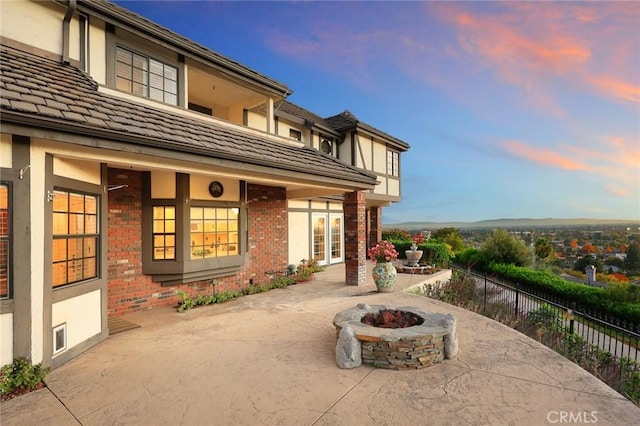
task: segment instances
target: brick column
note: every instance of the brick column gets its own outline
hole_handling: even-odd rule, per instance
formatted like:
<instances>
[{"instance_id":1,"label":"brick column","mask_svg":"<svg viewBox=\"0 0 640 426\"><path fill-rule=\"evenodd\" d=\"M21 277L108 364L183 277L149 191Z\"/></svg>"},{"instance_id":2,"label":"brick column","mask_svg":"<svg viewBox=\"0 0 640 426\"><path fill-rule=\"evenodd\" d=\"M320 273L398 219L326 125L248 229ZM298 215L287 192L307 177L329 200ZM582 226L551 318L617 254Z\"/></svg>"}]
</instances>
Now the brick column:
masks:
<instances>
[{"instance_id":1,"label":"brick column","mask_svg":"<svg viewBox=\"0 0 640 426\"><path fill-rule=\"evenodd\" d=\"M368 242L369 244L368 248L373 246L382 240L382 207L371 207L369 210L369 238Z\"/></svg>"},{"instance_id":2,"label":"brick column","mask_svg":"<svg viewBox=\"0 0 640 426\"><path fill-rule=\"evenodd\" d=\"M345 240L345 281L347 285L364 285L366 281L366 195L362 190L344 194Z\"/></svg>"}]
</instances>

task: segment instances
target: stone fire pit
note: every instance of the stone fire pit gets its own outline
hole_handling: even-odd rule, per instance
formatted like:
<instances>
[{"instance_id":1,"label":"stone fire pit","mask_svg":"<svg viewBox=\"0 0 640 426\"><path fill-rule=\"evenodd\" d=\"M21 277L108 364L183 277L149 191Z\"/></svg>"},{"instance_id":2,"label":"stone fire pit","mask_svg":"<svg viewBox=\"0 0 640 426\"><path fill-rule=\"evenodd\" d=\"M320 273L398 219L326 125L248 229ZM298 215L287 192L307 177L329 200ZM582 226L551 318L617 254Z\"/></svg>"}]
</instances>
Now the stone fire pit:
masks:
<instances>
[{"instance_id":1,"label":"stone fire pit","mask_svg":"<svg viewBox=\"0 0 640 426\"><path fill-rule=\"evenodd\" d=\"M425 368L456 356L458 352L458 346L455 316L448 314L430 313L414 307L404 307L394 308L384 305L359 304L354 307L336 314L333 321L338 336L336 348L336 360L339 368L355 368L364 363L376 367L396 370ZM375 315L385 310L400 311L408 316L416 316L423 320L421 324L414 325L404 328L381 328L363 323L362 318L369 313Z\"/></svg>"}]
</instances>

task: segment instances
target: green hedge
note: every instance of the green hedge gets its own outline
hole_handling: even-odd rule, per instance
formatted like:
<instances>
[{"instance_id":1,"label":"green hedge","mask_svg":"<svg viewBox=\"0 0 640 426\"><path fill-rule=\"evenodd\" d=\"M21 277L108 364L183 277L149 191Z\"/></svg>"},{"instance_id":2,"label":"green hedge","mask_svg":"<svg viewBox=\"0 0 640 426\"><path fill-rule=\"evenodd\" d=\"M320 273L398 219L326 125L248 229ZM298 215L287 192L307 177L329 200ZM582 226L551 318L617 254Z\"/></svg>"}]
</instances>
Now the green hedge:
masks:
<instances>
[{"instance_id":1,"label":"green hedge","mask_svg":"<svg viewBox=\"0 0 640 426\"><path fill-rule=\"evenodd\" d=\"M502 278L514 283L518 283L527 287L544 292L549 295L558 297L570 302L575 302L580 307L590 308L610 315L624 321L629 321L640 325L640 303L617 302L612 299L607 289L569 282L549 272L534 270L528 268L511 265L491 263L487 268L490 272L494 272Z\"/></svg>"},{"instance_id":2,"label":"green hedge","mask_svg":"<svg viewBox=\"0 0 640 426\"><path fill-rule=\"evenodd\" d=\"M426 242L424 243L418 244L418 250L423 250L423 255L420 263L425 263L429 265L440 267L446 266L455 255L447 244ZM412 241L400 240L388 240L394 245L399 254L399 259L406 259L405 251L411 249Z\"/></svg>"}]
</instances>

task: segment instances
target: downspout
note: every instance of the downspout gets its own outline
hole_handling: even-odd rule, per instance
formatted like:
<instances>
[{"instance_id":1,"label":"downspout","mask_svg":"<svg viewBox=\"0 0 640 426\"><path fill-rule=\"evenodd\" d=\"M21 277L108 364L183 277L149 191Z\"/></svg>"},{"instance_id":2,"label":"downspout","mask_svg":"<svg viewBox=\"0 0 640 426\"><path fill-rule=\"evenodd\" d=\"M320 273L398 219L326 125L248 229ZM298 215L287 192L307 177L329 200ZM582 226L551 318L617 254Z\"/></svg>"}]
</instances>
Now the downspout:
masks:
<instances>
[{"instance_id":1,"label":"downspout","mask_svg":"<svg viewBox=\"0 0 640 426\"><path fill-rule=\"evenodd\" d=\"M65 66L70 64L69 52L70 34L70 21L76 9L77 5L76 0L69 0L67 10L63 19L62 50L62 62Z\"/></svg>"}]
</instances>

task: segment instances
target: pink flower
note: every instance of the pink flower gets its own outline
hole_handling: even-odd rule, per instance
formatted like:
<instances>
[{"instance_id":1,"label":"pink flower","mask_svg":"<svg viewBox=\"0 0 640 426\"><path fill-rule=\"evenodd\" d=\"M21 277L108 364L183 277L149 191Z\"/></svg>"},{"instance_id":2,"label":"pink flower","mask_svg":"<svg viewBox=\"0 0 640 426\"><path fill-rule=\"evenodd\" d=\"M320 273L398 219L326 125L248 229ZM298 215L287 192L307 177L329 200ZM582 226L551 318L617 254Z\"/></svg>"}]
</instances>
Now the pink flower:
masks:
<instances>
[{"instance_id":1,"label":"pink flower","mask_svg":"<svg viewBox=\"0 0 640 426\"><path fill-rule=\"evenodd\" d=\"M389 262L397 259L399 253L395 250L395 246L391 243L385 240L383 240L373 247L369 249L368 254L369 258L377 262Z\"/></svg>"}]
</instances>

